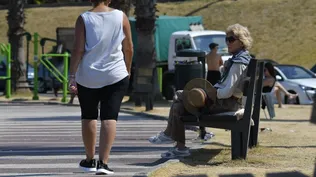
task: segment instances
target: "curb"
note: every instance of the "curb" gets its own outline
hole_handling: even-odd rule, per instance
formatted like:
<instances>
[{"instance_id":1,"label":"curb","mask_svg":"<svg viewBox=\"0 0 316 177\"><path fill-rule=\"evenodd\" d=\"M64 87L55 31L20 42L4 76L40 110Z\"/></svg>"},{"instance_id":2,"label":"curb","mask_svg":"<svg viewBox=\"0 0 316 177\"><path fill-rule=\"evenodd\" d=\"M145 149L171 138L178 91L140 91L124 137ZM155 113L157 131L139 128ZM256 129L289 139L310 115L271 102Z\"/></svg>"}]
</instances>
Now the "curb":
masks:
<instances>
[{"instance_id":1,"label":"curb","mask_svg":"<svg viewBox=\"0 0 316 177\"><path fill-rule=\"evenodd\" d=\"M142 172L137 173L132 177L148 177L155 171L170 164L180 162L180 160L178 159L170 159L158 165L148 169Z\"/></svg>"},{"instance_id":2,"label":"curb","mask_svg":"<svg viewBox=\"0 0 316 177\"><path fill-rule=\"evenodd\" d=\"M127 109L123 107L123 108L120 109L120 112L134 115L139 116L150 118L154 119L155 120L166 120L169 118L164 116L158 115L150 114L143 112L138 112L126 110L123 109Z\"/></svg>"}]
</instances>

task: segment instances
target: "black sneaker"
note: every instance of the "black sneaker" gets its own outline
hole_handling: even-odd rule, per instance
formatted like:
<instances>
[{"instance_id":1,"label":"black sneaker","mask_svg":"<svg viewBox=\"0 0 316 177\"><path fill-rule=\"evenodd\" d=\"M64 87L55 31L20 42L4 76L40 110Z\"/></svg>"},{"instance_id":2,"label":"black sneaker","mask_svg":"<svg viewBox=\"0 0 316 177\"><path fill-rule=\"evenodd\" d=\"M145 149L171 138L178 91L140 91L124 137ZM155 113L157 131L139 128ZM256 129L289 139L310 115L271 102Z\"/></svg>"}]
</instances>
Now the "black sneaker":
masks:
<instances>
[{"instance_id":1,"label":"black sneaker","mask_svg":"<svg viewBox=\"0 0 316 177\"><path fill-rule=\"evenodd\" d=\"M96 174L98 175L107 174L114 174L113 170L109 168L107 164L105 164L101 161L98 161L97 166L97 170Z\"/></svg>"},{"instance_id":2,"label":"black sneaker","mask_svg":"<svg viewBox=\"0 0 316 177\"><path fill-rule=\"evenodd\" d=\"M96 172L96 161L97 160L93 159L89 161L88 162L85 158L85 160L82 160L79 165L79 168L83 170L85 172Z\"/></svg>"}]
</instances>

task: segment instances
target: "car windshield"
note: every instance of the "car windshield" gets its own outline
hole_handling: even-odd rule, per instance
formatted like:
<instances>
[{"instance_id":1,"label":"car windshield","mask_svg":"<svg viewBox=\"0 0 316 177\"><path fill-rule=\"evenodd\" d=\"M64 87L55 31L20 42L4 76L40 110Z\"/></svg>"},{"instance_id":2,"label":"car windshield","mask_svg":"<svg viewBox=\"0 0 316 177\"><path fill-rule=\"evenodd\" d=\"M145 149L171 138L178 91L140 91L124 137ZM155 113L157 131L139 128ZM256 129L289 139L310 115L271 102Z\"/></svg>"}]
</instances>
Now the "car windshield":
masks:
<instances>
[{"instance_id":1,"label":"car windshield","mask_svg":"<svg viewBox=\"0 0 316 177\"><path fill-rule=\"evenodd\" d=\"M282 66L277 66L277 68L279 68L284 75L289 79L302 79L315 78L315 76L310 72L306 69L302 67L298 66L289 66L286 65Z\"/></svg>"},{"instance_id":2,"label":"car windshield","mask_svg":"<svg viewBox=\"0 0 316 177\"><path fill-rule=\"evenodd\" d=\"M221 55L225 56L229 55L228 50L227 43L226 45L225 39L226 35L205 35L201 36L197 36L193 38L195 44L197 49L202 50L208 52L210 51L209 46L210 43L216 43L219 45L218 49L218 53Z\"/></svg>"}]
</instances>

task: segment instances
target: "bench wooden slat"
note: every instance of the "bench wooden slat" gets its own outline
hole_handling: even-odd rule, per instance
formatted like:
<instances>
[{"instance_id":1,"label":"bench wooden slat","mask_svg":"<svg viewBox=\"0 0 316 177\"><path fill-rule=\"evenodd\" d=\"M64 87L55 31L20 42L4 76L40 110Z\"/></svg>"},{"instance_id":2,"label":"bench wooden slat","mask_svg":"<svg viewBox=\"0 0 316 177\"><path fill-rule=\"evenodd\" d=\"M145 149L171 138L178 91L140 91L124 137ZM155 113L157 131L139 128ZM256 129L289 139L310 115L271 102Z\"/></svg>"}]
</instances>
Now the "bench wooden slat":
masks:
<instances>
[{"instance_id":1,"label":"bench wooden slat","mask_svg":"<svg viewBox=\"0 0 316 177\"><path fill-rule=\"evenodd\" d=\"M222 129L231 130L238 130L247 128L248 127L244 125L244 121L246 120L241 120L231 123L227 123L227 121L220 121L206 122L202 121L198 122L185 122L185 125L200 126L205 127L209 127Z\"/></svg>"},{"instance_id":2,"label":"bench wooden slat","mask_svg":"<svg viewBox=\"0 0 316 177\"><path fill-rule=\"evenodd\" d=\"M236 113L234 112L223 112L225 113L221 113L209 115L202 115L199 119L199 121L209 122L218 121L238 121L237 116L233 115ZM184 116L182 117L182 121L187 122L198 121L198 118L190 115L186 116Z\"/></svg>"},{"instance_id":3,"label":"bench wooden slat","mask_svg":"<svg viewBox=\"0 0 316 177\"><path fill-rule=\"evenodd\" d=\"M256 86L255 101L253 111L252 118L254 122L254 126L251 127L249 141L249 147L251 148L257 146L258 142L258 136L260 120L260 111L262 100L261 101L262 97L263 77L263 74L259 74L262 73L263 73L264 67L264 62L260 62L259 65L258 74L259 76L258 81Z\"/></svg>"}]
</instances>

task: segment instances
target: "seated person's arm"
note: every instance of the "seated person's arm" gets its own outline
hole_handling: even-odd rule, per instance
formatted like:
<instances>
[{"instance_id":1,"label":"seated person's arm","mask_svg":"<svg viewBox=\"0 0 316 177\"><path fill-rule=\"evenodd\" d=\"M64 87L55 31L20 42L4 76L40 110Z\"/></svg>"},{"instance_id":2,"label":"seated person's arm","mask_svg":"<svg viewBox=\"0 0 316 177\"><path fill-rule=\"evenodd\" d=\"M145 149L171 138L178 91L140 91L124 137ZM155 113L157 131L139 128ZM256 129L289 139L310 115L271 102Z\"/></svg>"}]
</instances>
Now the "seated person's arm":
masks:
<instances>
[{"instance_id":1,"label":"seated person's arm","mask_svg":"<svg viewBox=\"0 0 316 177\"><path fill-rule=\"evenodd\" d=\"M220 99L224 99L229 98L233 95L234 91L238 84L240 80L243 73L247 66L242 64L238 64L234 63L231 67L227 77L226 80L221 84L226 86L223 88L218 88L217 91L217 98Z\"/></svg>"}]
</instances>

